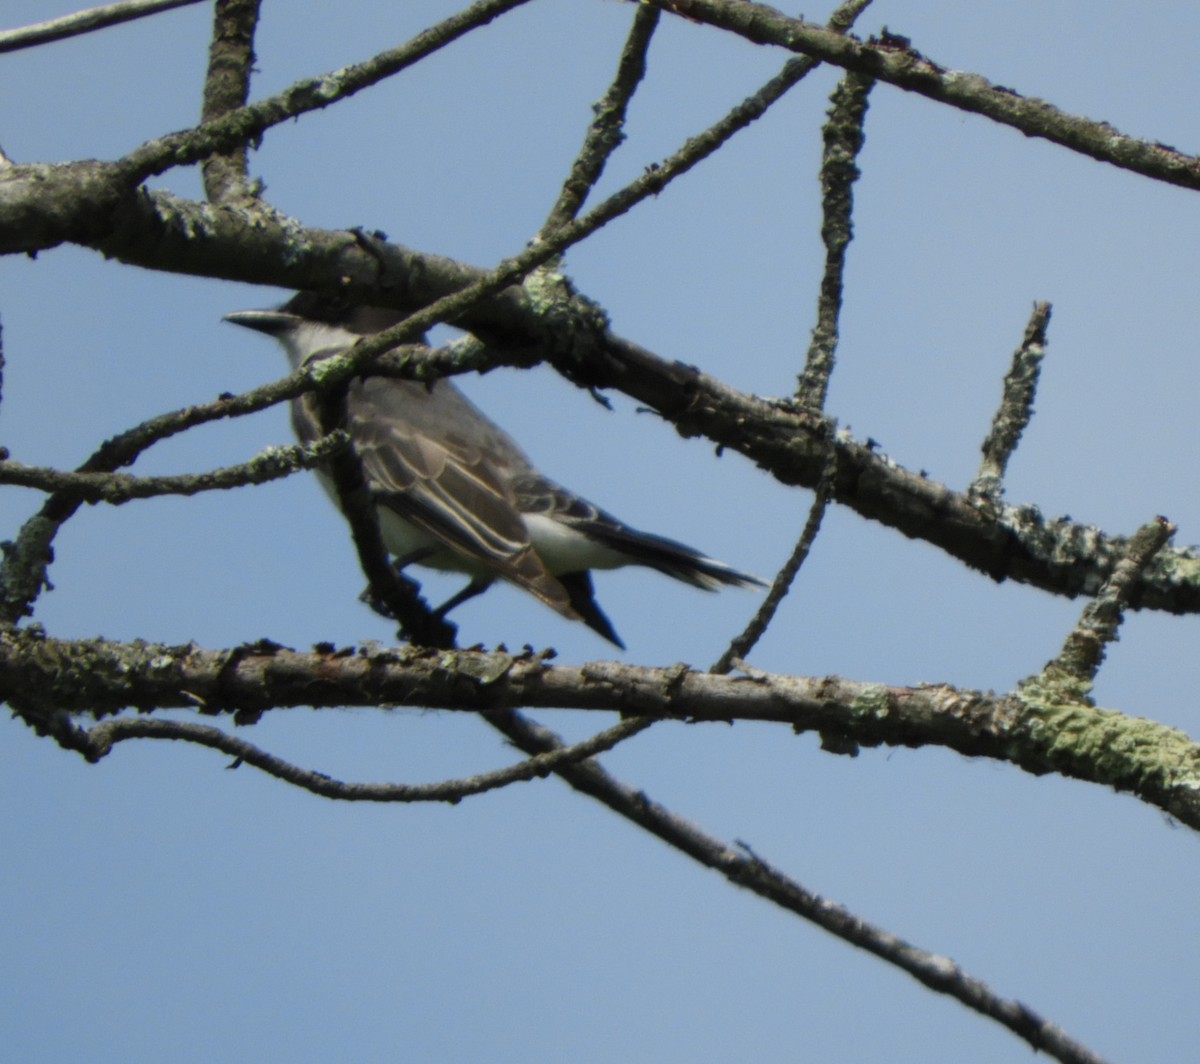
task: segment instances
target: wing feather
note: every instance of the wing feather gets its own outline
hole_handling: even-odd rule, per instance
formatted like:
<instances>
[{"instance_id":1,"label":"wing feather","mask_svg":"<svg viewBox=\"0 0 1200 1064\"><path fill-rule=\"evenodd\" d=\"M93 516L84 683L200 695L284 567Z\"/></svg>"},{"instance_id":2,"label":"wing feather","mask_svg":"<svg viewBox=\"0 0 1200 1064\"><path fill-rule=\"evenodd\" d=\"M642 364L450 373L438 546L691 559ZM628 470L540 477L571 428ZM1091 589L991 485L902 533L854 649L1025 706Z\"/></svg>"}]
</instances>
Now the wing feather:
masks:
<instances>
[{"instance_id":1,"label":"wing feather","mask_svg":"<svg viewBox=\"0 0 1200 1064\"><path fill-rule=\"evenodd\" d=\"M345 425L362 463L365 479L378 504L430 535L450 553L461 556L530 591L560 613L577 618L567 592L534 552L512 483L514 473L532 469L520 449L447 381L438 381L431 389L420 383L379 378L354 381L347 393ZM293 418L300 438L314 438L319 430L309 402L303 397L293 405Z\"/></svg>"}]
</instances>

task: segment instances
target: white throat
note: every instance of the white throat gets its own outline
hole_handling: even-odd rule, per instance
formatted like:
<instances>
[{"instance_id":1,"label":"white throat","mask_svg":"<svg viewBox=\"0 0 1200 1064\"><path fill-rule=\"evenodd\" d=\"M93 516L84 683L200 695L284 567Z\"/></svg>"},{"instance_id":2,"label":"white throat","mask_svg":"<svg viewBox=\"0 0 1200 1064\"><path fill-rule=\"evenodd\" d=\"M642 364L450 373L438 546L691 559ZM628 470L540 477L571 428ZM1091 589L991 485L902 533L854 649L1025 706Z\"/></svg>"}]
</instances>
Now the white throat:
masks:
<instances>
[{"instance_id":1,"label":"white throat","mask_svg":"<svg viewBox=\"0 0 1200 1064\"><path fill-rule=\"evenodd\" d=\"M278 334L277 339L284 349L293 370L297 369L306 361L319 353L332 353L348 349L361 339L360 335L340 326L305 320L294 328Z\"/></svg>"}]
</instances>

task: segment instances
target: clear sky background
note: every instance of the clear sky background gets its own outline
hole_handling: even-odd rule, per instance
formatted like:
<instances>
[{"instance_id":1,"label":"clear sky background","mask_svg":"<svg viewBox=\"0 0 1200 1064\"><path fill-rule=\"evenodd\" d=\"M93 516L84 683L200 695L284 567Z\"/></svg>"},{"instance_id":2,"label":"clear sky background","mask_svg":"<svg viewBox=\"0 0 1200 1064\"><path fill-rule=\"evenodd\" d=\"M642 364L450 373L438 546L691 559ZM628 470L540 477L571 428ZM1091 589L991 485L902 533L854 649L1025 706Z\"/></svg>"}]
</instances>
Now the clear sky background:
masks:
<instances>
[{"instance_id":1,"label":"clear sky background","mask_svg":"<svg viewBox=\"0 0 1200 1064\"><path fill-rule=\"evenodd\" d=\"M896 971L725 883L551 778L446 806L334 805L193 747L129 743L93 767L8 720L0 744L0 1035L6 1060L29 1062L660 1061L1018 1062L1031 1057L1024 1043ZM1195 193L1164 187L881 84L871 97L831 414L908 466L962 489L974 474L1004 373L1036 299L1055 304L1036 417L1011 467L1006 497L1123 533L1161 512L1179 524L1178 543L1200 542L1196 263L1200 226ZM616 775L722 838L742 840L801 882L1023 1000L1114 1061L1188 1060L1196 1054L1199 849L1195 836L1130 797L933 748L832 756L781 728L662 725L604 759ZM335 109L269 131L251 163L275 206L312 226L378 228L411 247L487 266L521 249L545 217L614 65L634 8L614 0L540 0ZM626 337L760 395L789 394L809 337L823 252L818 239L820 122L838 72L823 68L718 155L569 255L566 269ZM85 510L64 530L38 620L57 636L140 637L221 647L266 636L292 646L392 639L391 627L356 601L362 582L343 522L307 475L259 489ZM74 467L106 436L163 411L266 382L285 370L274 344L219 321L223 312L278 303L281 291L148 273L65 248L0 262L5 368L0 440L22 462ZM1006 691L1054 656L1082 606L1013 584L996 585L931 548L834 509L790 600L751 661L758 669L903 684L932 680ZM904 33L928 57L1189 152L1200 152L1200 7L1192 3L876 0L857 31ZM769 578L788 554L812 499L615 398L611 414L545 368L463 382L549 473L623 517ZM114 157L197 120L211 10L203 5L0 59L0 144L18 162ZM425 782L505 765L518 757L480 720L446 712L275 711L244 736L287 758L347 780ZM787 57L676 18L663 18L622 147L600 189L613 191L766 81ZM265 4L254 97L396 45L460 6L446 1ZM705 595L647 572L599 575L598 596L639 663L709 665L758 604L747 591ZM1132 615L1099 678L1098 703L1197 732L1200 619ZM498 588L456 613L464 643L554 646L568 663L612 656L608 645L517 592ZM174 473L236 462L291 436L279 409L156 446L135 471ZM72 11L72 2L7 0L0 15L10 27ZM0 537L12 537L39 497L11 487L0 495ZM572 738L610 719L549 712L535 716ZM198 196L191 171L165 174L160 186Z\"/></svg>"}]
</instances>

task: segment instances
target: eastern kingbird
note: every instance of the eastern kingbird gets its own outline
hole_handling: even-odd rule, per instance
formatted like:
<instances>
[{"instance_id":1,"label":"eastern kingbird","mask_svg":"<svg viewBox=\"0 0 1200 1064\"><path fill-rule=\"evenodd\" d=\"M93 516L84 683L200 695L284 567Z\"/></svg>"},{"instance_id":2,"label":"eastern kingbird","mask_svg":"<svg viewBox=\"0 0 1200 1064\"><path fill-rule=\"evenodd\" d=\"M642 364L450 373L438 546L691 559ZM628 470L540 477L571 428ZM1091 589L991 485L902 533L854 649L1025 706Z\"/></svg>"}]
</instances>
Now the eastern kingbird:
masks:
<instances>
[{"instance_id":1,"label":"eastern kingbird","mask_svg":"<svg viewBox=\"0 0 1200 1064\"><path fill-rule=\"evenodd\" d=\"M765 582L705 556L674 540L638 531L543 476L507 434L484 415L446 378L430 384L371 376L355 379L347 391L344 425L361 460L366 482L375 499L382 537L398 568L412 563L469 574L471 583L436 611L438 616L489 587L498 577L514 583L566 617L582 621L617 647L625 647L594 598L590 570L641 564L708 591L724 586L763 587ZM223 319L273 336L283 347L293 368L344 352L361 338L395 325L403 316L391 309L358 305L303 291L277 309L235 312ZM292 426L301 442L312 443L322 434L311 393L291 401ZM319 474L336 501L330 477Z\"/></svg>"}]
</instances>

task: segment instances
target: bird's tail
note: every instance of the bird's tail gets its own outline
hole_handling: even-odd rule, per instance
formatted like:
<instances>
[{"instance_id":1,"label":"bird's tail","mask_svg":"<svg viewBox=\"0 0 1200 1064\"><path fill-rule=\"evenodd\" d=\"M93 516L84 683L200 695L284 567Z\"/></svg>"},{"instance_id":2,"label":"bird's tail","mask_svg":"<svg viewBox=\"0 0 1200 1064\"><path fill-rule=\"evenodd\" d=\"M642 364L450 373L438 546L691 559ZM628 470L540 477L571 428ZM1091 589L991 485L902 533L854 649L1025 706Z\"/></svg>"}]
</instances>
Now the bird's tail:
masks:
<instances>
[{"instance_id":1,"label":"bird's tail","mask_svg":"<svg viewBox=\"0 0 1200 1064\"><path fill-rule=\"evenodd\" d=\"M753 575L745 573L705 555L678 541L633 529L618 522L588 527L588 534L629 557L634 561L701 589L713 591L728 586L748 588L764 588L769 586L767 582Z\"/></svg>"}]
</instances>

